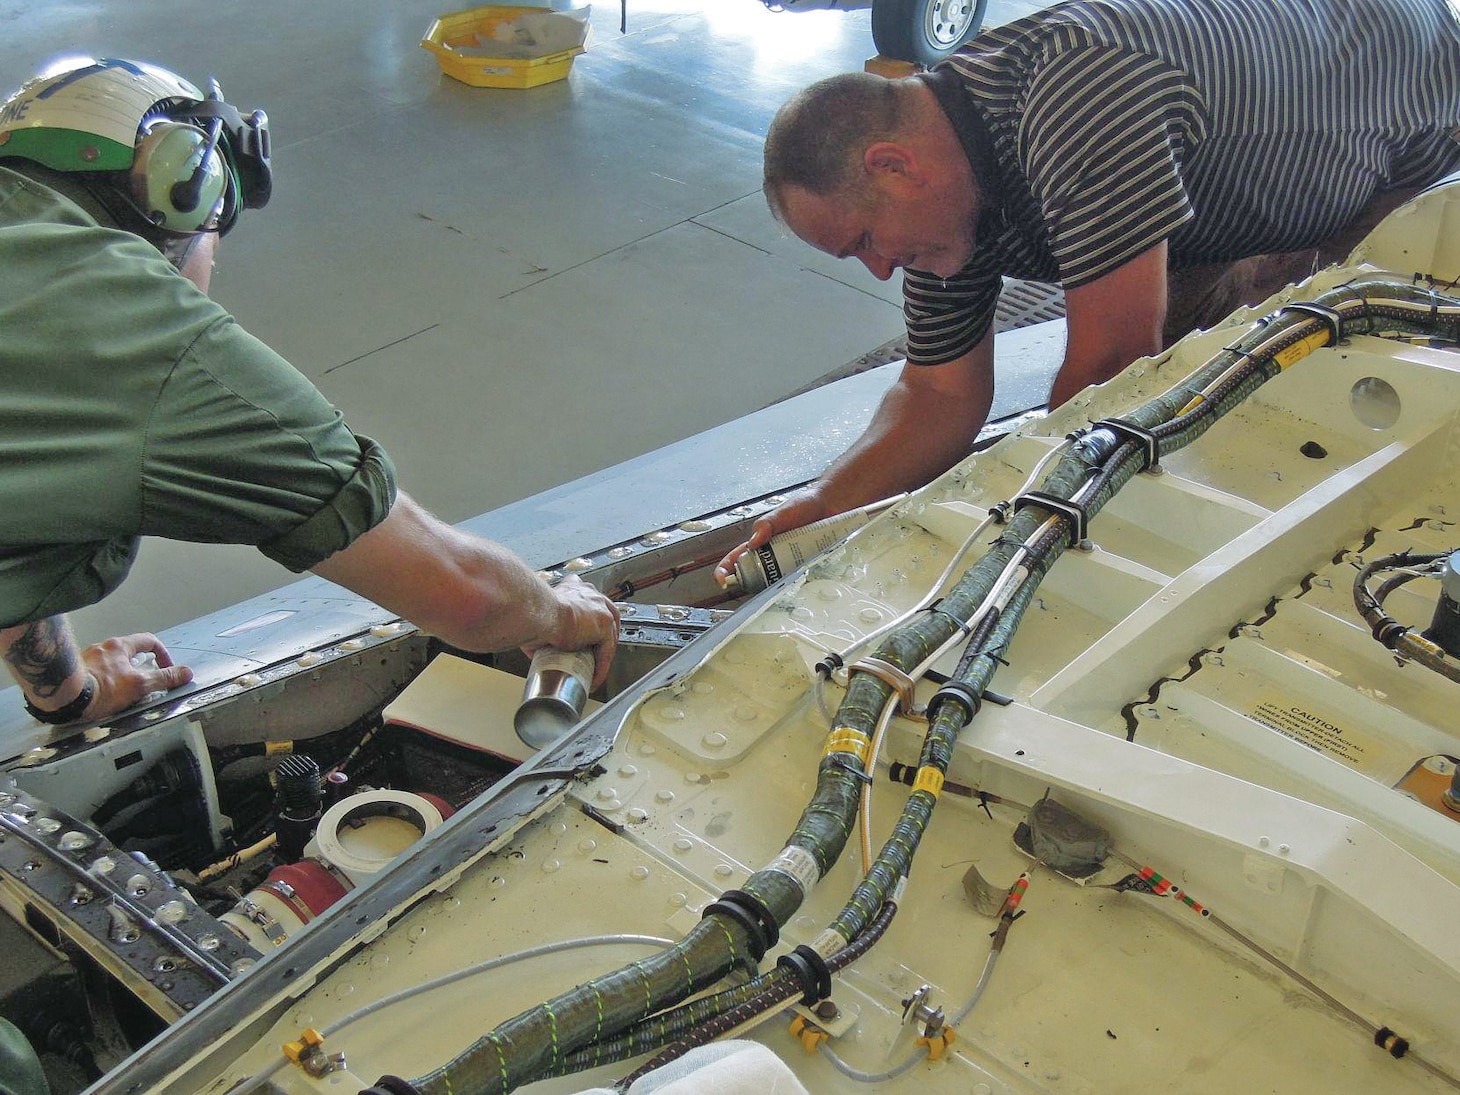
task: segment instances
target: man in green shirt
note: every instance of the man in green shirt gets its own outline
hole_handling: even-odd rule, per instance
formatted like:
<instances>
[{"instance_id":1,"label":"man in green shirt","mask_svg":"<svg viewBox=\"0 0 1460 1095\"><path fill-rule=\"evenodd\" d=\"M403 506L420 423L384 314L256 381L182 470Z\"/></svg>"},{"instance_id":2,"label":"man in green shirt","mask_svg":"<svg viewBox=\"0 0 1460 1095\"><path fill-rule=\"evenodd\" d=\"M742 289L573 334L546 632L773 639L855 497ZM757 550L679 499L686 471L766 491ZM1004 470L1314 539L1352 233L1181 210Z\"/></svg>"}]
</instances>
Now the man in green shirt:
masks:
<instances>
[{"instance_id":1,"label":"man in green shirt","mask_svg":"<svg viewBox=\"0 0 1460 1095\"><path fill-rule=\"evenodd\" d=\"M598 683L606 673L617 639L617 610L607 598L576 578L551 587L508 549L442 523L396 487L393 464L377 443L349 431L340 414L304 376L241 327L206 294L214 247L244 208L263 206L271 186L267 120L260 111L246 117L224 101L216 83L208 95L168 71L142 63L107 58L33 80L0 105L0 402L7 408L0 438L0 654L24 692L32 715L51 724L100 719L192 678L153 635L131 635L78 650L64 613L105 598L126 576L142 536L253 545L286 567L335 581L465 650L547 646L595 649Z\"/></svg>"}]
</instances>

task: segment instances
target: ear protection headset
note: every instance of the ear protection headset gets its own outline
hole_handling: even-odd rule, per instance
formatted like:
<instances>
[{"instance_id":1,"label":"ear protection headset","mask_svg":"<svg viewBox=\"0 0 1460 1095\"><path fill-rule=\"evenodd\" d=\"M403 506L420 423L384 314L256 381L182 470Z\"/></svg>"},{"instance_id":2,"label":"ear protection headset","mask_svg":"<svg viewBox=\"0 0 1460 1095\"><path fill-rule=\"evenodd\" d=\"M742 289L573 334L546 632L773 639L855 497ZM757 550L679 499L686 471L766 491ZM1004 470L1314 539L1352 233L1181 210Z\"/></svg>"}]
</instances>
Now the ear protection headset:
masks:
<instances>
[{"instance_id":1,"label":"ear protection headset","mask_svg":"<svg viewBox=\"0 0 1460 1095\"><path fill-rule=\"evenodd\" d=\"M272 176L267 118L261 110L245 116L225 101L216 80L207 95L171 72L143 62L103 59L64 67L27 83L0 106L0 159L29 159L57 171L80 173L89 190L110 210L129 214L163 235L189 235L202 231L228 232L243 208L261 208L271 196Z\"/></svg>"},{"instance_id":2,"label":"ear protection headset","mask_svg":"<svg viewBox=\"0 0 1460 1095\"><path fill-rule=\"evenodd\" d=\"M129 179L131 197L144 218L165 232L192 233L204 229L216 213L221 230L226 204L237 215L236 186L217 147L217 140L190 124L166 121L153 124L139 139Z\"/></svg>"},{"instance_id":3,"label":"ear protection headset","mask_svg":"<svg viewBox=\"0 0 1460 1095\"><path fill-rule=\"evenodd\" d=\"M266 116L259 110L245 117L224 101L216 79L206 100L178 104L142 120L129 177L131 196L141 214L152 224L166 232L190 233L211 228L226 234L244 207L260 207L268 201L272 184Z\"/></svg>"}]
</instances>

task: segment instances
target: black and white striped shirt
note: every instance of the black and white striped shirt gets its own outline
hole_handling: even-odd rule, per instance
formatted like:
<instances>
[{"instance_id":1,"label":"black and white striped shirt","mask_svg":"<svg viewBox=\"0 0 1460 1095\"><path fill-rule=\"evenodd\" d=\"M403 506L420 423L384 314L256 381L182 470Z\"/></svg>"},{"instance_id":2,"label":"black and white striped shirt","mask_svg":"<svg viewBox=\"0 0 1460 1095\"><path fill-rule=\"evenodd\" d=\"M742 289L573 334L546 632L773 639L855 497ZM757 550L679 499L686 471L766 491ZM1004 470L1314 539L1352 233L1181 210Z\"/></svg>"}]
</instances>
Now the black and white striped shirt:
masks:
<instances>
[{"instance_id":1,"label":"black and white striped shirt","mask_svg":"<svg viewBox=\"0 0 1460 1095\"><path fill-rule=\"evenodd\" d=\"M1314 246L1349 223L1380 188L1423 184L1460 166L1460 28L1449 0L1071 0L978 36L925 78L958 132L984 199L972 259L954 279L905 270L904 291L910 362L929 365L949 361L971 350L990 328L1003 275L1079 287L1100 277L1166 238L1173 268Z\"/></svg>"}]
</instances>

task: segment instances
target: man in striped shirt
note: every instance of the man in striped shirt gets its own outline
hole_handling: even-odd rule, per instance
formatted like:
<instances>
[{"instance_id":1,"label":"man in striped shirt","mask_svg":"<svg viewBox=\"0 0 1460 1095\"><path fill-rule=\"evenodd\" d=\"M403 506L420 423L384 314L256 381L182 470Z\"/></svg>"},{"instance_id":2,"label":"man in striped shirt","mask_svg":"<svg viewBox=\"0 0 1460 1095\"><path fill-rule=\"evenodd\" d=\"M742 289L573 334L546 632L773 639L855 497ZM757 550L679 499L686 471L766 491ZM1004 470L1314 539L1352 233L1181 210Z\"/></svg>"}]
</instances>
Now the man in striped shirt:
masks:
<instances>
[{"instance_id":1,"label":"man in striped shirt","mask_svg":"<svg viewBox=\"0 0 1460 1095\"><path fill-rule=\"evenodd\" d=\"M1067 313L1067 352L1050 394L1053 406L1179 337L1344 256L1383 213L1460 165L1460 28L1449 0L1071 0L979 36L934 71L897 80L853 72L803 90L776 114L765 143L765 191L773 212L802 239L828 254L859 259L882 280L903 269L909 361L861 438L812 486L758 524L751 542L925 483L967 454L994 396L993 317L1003 275L1063 284Z\"/></svg>"}]
</instances>

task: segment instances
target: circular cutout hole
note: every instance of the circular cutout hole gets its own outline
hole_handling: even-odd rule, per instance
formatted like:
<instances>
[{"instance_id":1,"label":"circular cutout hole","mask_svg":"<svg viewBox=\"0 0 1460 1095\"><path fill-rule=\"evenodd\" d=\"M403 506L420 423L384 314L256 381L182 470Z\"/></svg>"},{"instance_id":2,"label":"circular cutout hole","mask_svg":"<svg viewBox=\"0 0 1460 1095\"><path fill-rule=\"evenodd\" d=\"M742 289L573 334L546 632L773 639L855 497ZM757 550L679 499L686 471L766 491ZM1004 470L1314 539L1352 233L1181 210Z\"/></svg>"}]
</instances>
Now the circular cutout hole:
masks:
<instances>
[{"instance_id":1,"label":"circular cutout hole","mask_svg":"<svg viewBox=\"0 0 1460 1095\"><path fill-rule=\"evenodd\" d=\"M1383 379L1371 376L1360 379L1353 386L1350 393L1350 403L1353 414L1360 423L1372 430L1385 430L1391 428L1398 420L1401 410L1401 399L1393 386Z\"/></svg>"}]
</instances>

